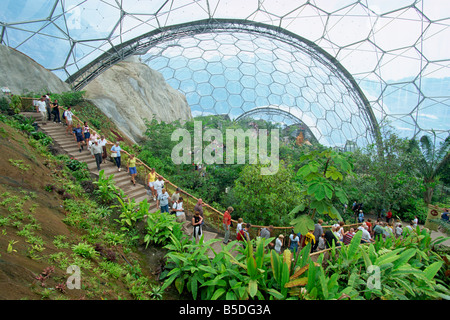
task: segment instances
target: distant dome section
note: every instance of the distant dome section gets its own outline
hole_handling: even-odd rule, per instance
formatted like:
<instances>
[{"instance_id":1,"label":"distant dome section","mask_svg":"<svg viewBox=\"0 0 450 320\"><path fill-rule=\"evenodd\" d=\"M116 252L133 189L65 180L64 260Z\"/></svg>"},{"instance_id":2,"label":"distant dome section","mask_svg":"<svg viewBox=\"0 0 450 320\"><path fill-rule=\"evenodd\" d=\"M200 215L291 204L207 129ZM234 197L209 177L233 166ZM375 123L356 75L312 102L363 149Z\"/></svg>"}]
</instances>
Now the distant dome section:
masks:
<instances>
[{"instance_id":1,"label":"distant dome section","mask_svg":"<svg viewBox=\"0 0 450 320\"><path fill-rule=\"evenodd\" d=\"M368 102L349 73L336 61L323 50L312 43L292 34L263 25L234 20L226 21L207 21L183 26L172 31L176 36L168 32L141 57L142 61L161 73L170 85L184 94L191 108L193 116L217 115L226 114L232 119L236 119L245 114L257 115L259 119L277 122L287 126L291 124L293 117L300 119L313 139L326 146L337 147L344 147L349 140L361 146L374 142L379 132L377 121Z\"/></svg>"}]
</instances>

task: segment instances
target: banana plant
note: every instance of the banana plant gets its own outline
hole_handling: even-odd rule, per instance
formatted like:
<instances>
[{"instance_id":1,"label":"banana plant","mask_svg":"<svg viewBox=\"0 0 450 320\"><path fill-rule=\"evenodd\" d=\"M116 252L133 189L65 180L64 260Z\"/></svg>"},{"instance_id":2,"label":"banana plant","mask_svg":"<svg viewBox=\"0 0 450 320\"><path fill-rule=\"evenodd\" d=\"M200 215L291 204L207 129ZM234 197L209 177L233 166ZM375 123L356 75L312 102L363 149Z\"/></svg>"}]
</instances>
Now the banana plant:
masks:
<instances>
[{"instance_id":1,"label":"banana plant","mask_svg":"<svg viewBox=\"0 0 450 320\"><path fill-rule=\"evenodd\" d=\"M119 219L115 219L116 222L120 223L122 230L126 231L133 227L137 221L140 215L137 209L138 205L135 202L134 198L129 198L125 201L119 196L116 197L120 205L110 206L113 208L117 207L121 209L120 212Z\"/></svg>"},{"instance_id":2,"label":"banana plant","mask_svg":"<svg viewBox=\"0 0 450 320\"><path fill-rule=\"evenodd\" d=\"M219 273L213 262L209 257L207 253L213 243L221 240L213 239L205 242L203 234L198 244L193 241L178 240L178 237L171 234L172 243L168 248L175 248L175 251L170 251L166 256L167 260L166 269L170 271L161 275L165 280L161 289L164 290L173 283L180 294L186 289L191 293L193 298L196 299L200 293L202 299L216 299L220 297L220 291L214 297L214 292L215 286L221 287L222 283L219 278L214 279ZM208 295L212 290L213 294ZM202 290L205 286L207 290Z\"/></svg>"},{"instance_id":3,"label":"banana plant","mask_svg":"<svg viewBox=\"0 0 450 320\"><path fill-rule=\"evenodd\" d=\"M117 195L119 191L119 189L115 186L114 179L114 174L107 176L106 175L103 169L99 171L99 176L98 180L93 182L97 187L97 188L94 192L100 199L103 202L108 204L112 202Z\"/></svg>"},{"instance_id":4,"label":"banana plant","mask_svg":"<svg viewBox=\"0 0 450 320\"><path fill-rule=\"evenodd\" d=\"M247 290L249 297L253 298L257 297L260 299L264 299L263 292L267 291L267 281L268 271L265 263L266 257L265 248L272 239L258 238L254 240L248 240L243 251L244 255L243 259L239 259L235 257L229 252L227 253L230 257L232 263L241 267L246 273L246 277L245 282L248 283L246 290ZM255 250L253 250L253 242L255 245Z\"/></svg>"}]
</instances>

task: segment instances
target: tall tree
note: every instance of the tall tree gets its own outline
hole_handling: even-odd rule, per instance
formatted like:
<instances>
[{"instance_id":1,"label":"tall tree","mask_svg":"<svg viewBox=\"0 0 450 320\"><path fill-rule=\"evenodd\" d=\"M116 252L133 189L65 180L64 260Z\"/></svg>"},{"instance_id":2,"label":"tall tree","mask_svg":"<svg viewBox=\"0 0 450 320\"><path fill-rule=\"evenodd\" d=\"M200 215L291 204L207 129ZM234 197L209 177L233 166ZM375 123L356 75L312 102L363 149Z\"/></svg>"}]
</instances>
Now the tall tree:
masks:
<instances>
[{"instance_id":1,"label":"tall tree","mask_svg":"<svg viewBox=\"0 0 450 320\"><path fill-rule=\"evenodd\" d=\"M240 173L239 177L235 182L233 192L236 202L233 206L236 213L246 221L254 224L267 225L273 224L277 226L288 225L289 219L288 215L292 208L300 204L303 198L297 184L294 180L294 174L292 168L288 166L281 160L278 172L273 175L260 175L262 165L246 165Z\"/></svg>"},{"instance_id":2,"label":"tall tree","mask_svg":"<svg viewBox=\"0 0 450 320\"><path fill-rule=\"evenodd\" d=\"M423 193L424 189L422 179L416 174L419 160L419 152L409 152L409 146L410 140L401 138L388 127L384 127L382 132L383 134L382 152L379 152L377 145L369 145L362 150L358 150L353 153L355 178L351 178L346 181L346 189L351 200L355 200L363 203L365 212L373 211L378 214L389 209L393 210L394 214L399 214L403 219L403 215L417 214L418 209L420 211L420 201L423 197Z\"/></svg>"},{"instance_id":3,"label":"tall tree","mask_svg":"<svg viewBox=\"0 0 450 320\"><path fill-rule=\"evenodd\" d=\"M410 140L410 152L418 151L419 157L418 170L420 175L422 176L425 187L424 200L426 204L430 204L431 202L435 186L439 180L439 174L444 167L450 162L450 135L437 146L436 143L436 133L432 131L433 136L431 137L427 135L422 136L419 141L415 139Z\"/></svg>"}]
</instances>

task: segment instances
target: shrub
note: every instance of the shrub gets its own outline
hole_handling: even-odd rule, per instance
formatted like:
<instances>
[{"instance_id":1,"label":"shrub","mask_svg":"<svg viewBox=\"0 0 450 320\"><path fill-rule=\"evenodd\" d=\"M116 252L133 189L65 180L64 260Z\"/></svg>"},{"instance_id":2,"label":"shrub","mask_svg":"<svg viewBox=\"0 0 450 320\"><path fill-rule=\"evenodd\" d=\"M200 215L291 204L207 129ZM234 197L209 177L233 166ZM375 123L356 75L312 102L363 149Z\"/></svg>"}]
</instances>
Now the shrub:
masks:
<instances>
[{"instance_id":1,"label":"shrub","mask_svg":"<svg viewBox=\"0 0 450 320\"><path fill-rule=\"evenodd\" d=\"M80 242L79 244L72 246L72 251L76 254L88 259L96 257L98 254L94 247L84 242Z\"/></svg>"},{"instance_id":2,"label":"shrub","mask_svg":"<svg viewBox=\"0 0 450 320\"><path fill-rule=\"evenodd\" d=\"M176 216L168 213L160 213L158 210L157 212L148 214L146 230L147 232L144 238L144 242L146 243L146 247L151 243L158 245L164 245L168 243L172 235L177 238L181 238L182 233L181 229L181 223L176 222Z\"/></svg>"}]
</instances>

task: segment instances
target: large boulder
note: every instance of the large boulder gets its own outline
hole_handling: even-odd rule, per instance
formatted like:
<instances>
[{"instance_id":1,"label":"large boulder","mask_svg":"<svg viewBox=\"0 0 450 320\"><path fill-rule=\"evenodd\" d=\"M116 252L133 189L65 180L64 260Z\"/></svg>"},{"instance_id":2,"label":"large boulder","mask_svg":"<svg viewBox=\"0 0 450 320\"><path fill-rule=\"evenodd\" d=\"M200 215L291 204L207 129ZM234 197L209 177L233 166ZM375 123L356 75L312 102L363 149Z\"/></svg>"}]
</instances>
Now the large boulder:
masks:
<instances>
[{"instance_id":1,"label":"large boulder","mask_svg":"<svg viewBox=\"0 0 450 320\"><path fill-rule=\"evenodd\" d=\"M159 121L170 122L177 120L182 122L192 118L191 111L185 96L168 85L162 75L145 64L141 63L137 57L133 57L116 64L104 72L92 81L83 89L86 93L85 98L91 101L106 115L131 139L138 142L143 138L146 130L145 119L150 120L155 119Z\"/></svg>"},{"instance_id":2,"label":"large boulder","mask_svg":"<svg viewBox=\"0 0 450 320\"><path fill-rule=\"evenodd\" d=\"M24 54L14 49L0 44L0 87L5 87L9 88L12 94L19 95L30 93L43 94L48 92L59 93L68 91L72 91L70 85L64 82L53 73L42 66Z\"/></svg>"}]
</instances>

